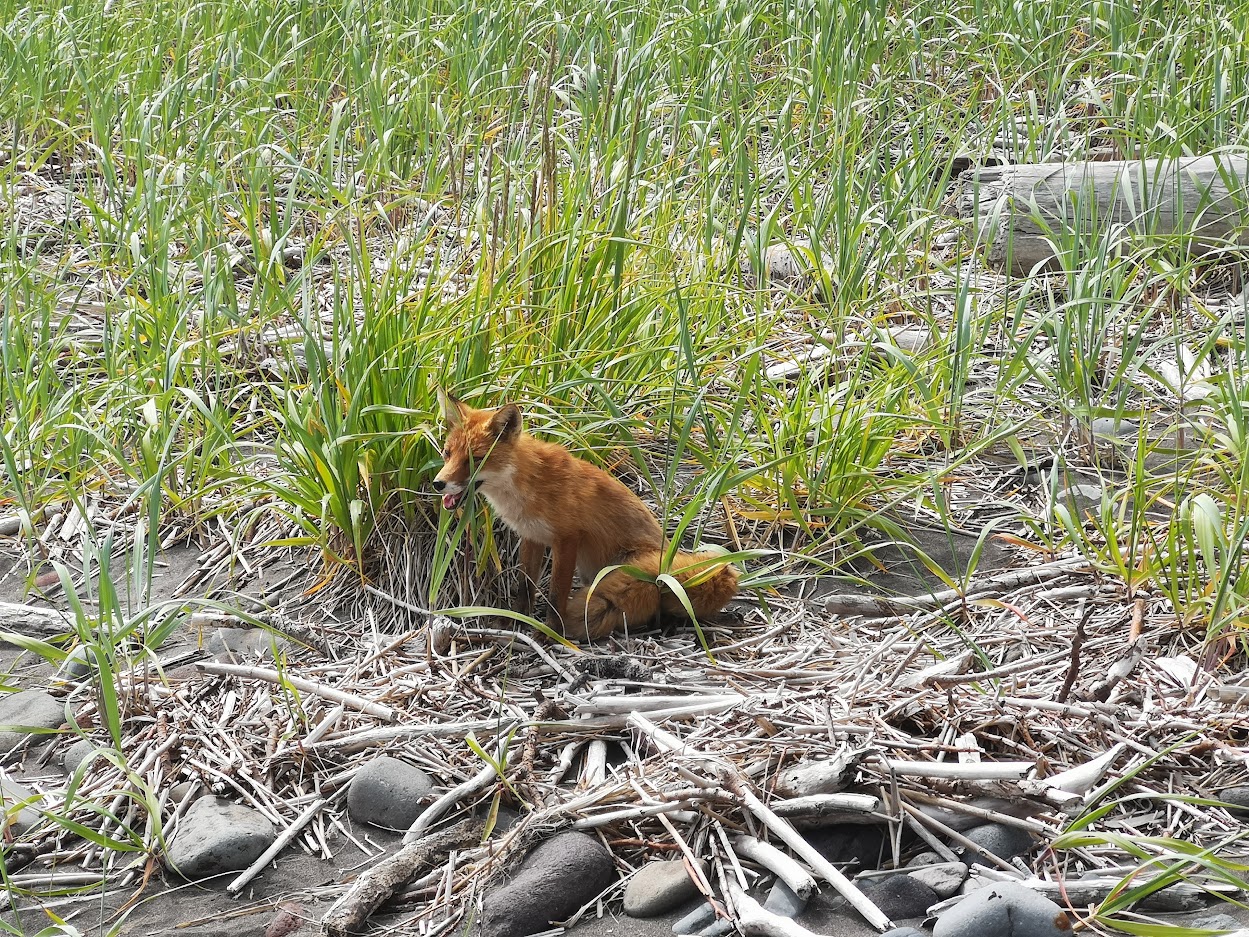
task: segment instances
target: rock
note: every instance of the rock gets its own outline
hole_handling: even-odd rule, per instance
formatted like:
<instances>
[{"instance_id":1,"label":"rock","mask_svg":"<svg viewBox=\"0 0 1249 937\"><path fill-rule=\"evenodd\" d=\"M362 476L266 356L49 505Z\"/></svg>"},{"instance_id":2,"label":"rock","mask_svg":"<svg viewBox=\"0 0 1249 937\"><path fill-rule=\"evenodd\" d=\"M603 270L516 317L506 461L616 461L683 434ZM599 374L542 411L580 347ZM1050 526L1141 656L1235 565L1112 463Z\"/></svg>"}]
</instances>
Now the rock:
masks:
<instances>
[{"instance_id":1,"label":"rock","mask_svg":"<svg viewBox=\"0 0 1249 937\"><path fill-rule=\"evenodd\" d=\"M1217 794L1217 799L1232 805L1236 808L1233 812L1240 814L1249 813L1249 786L1240 786L1224 789Z\"/></svg>"},{"instance_id":2,"label":"rock","mask_svg":"<svg viewBox=\"0 0 1249 937\"><path fill-rule=\"evenodd\" d=\"M1121 439L1137 439L1140 425L1139 421L1128 419L1117 419L1113 417L1099 417L1091 420L1089 426L1089 432L1093 437L1112 440Z\"/></svg>"},{"instance_id":3,"label":"rock","mask_svg":"<svg viewBox=\"0 0 1249 937\"><path fill-rule=\"evenodd\" d=\"M1071 925L1067 915L1052 901L1017 883L1003 882L979 890L940 915L933 930L933 937L1070 937Z\"/></svg>"},{"instance_id":4,"label":"rock","mask_svg":"<svg viewBox=\"0 0 1249 937\"><path fill-rule=\"evenodd\" d=\"M968 830L965 835L968 839L1002 859L1007 860L1026 854L1034 846L1031 835L1018 827L995 824L986 824ZM963 857L965 864L987 866L987 861L968 850Z\"/></svg>"},{"instance_id":5,"label":"rock","mask_svg":"<svg viewBox=\"0 0 1249 937\"><path fill-rule=\"evenodd\" d=\"M879 827L859 824L840 824L802 832L804 837L825 859L835 864L854 862L861 868L874 869L878 867L884 843L883 833Z\"/></svg>"},{"instance_id":6,"label":"rock","mask_svg":"<svg viewBox=\"0 0 1249 937\"><path fill-rule=\"evenodd\" d=\"M791 244L773 244L762 251L762 264L770 281L780 283L799 281L810 270L811 264L803 252L810 252L810 243L804 239L795 239Z\"/></svg>"},{"instance_id":7,"label":"rock","mask_svg":"<svg viewBox=\"0 0 1249 937\"><path fill-rule=\"evenodd\" d=\"M84 644L79 644L70 652L61 664L60 672L63 677L76 682L82 681L89 677L95 670L95 656Z\"/></svg>"},{"instance_id":8,"label":"rock","mask_svg":"<svg viewBox=\"0 0 1249 937\"><path fill-rule=\"evenodd\" d=\"M683 860L666 860L646 863L630 880L624 893L623 906L626 915L637 918L654 917L676 908L698 894L698 889L687 871Z\"/></svg>"},{"instance_id":9,"label":"rock","mask_svg":"<svg viewBox=\"0 0 1249 937\"><path fill-rule=\"evenodd\" d=\"M905 866L908 869L914 869L943 863L945 861L938 853L931 851L925 851L914 856Z\"/></svg>"},{"instance_id":10,"label":"rock","mask_svg":"<svg viewBox=\"0 0 1249 937\"><path fill-rule=\"evenodd\" d=\"M772 887L763 905L764 909L789 918L795 918L805 910L808 901L799 896L783 881L778 879Z\"/></svg>"},{"instance_id":11,"label":"rock","mask_svg":"<svg viewBox=\"0 0 1249 937\"><path fill-rule=\"evenodd\" d=\"M935 891L927 885L907 874L900 873L886 878L860 882L860 889L889 919L896 920L923 917L929 908L940 900Z\"/></svg>"},{"instance_id":12,"label":"rock","mask_svg":"<svg viewBox=\"0 0 1249 937\"><path fill-rule=\"evenodd\" d=\"M183 816L167 846L165 861L166 867L190 881L221 873L244 870L273 843L277 834L269 820L252 808L213 797L206 797L194 802Z\"/></svg>"},{"instance_id":13,"label":"rock","mask_svg":"<svg viewBox=\"0 0 1249 937\"><path fill-rule=\"evenodd\" d=\"M66 722L64 702L41 690L31 689L9 694L0 699L0 725L14 728L0 731L0 755L9 753L33 733L26 729L57 729Z\"/></svg>"},{"instance_id":14,"label":"rock","mask_svg":"<svg viewBox=\"0 0 1249 937\"><path fill-rule=\"evenodd\" d=\"M616 881L616 870L610 854L596 839L579 832L565 832L545 841L528 856L518 873L510 883L486 896L482 905L480 937L521 937L549 930L554 922L566 919Z\"/></svg>"},{"instance_id":15,"label":"rock","mask_svg":"<svg viewBox=\"0 0 1249 937\"><path fill-rule=\"evenodd\" d=\"M924 932L912 927L899 927L883 933L879 937L927 937Z\"/></svg>"},{"instance_id":16,"label":"rock","mask_svg":"<svg viewBox=\"0 0 1249 937\"><path fill-rule=\"evenodd\" d=\"M0 773L0 800L3 804L6 816L6 826L17 834L23 833L40 822L42 817L39 811L29 804L38 804L43 797L32 790ZM25 805L16 810L13 809L18 802Z\"/></svg>"},{"instance_id":17,"label":"rock","mask_svg":"<svg viewBox=\"0 0 1249 937\"><path fill-rule=\"evenodd\" d=\"M736 927L733 921L724 918L717 920L700 931L698 937L722 937L734 931Z\"/></svg>"},{"instance_id":18,"label":"rock","mask_svg":"<svg viewBox=\"0 0 1249 937\"><path fill-rule=\"evenodd\" d=\"M273 659L275 648L279 655L290 648L290 641L259 628L219 627L212 632L206 642L207 649L224 663Z\"/></svg>"},{"instance_id":19,"label":"rock","mask_svg":"<svg viewBox=\"0 0 1249 937\"><path fill-rule=\"evenodd\" d=\"M674 935L686 935L696 933L713 922L716 914L714 907L709 902L705 902L673 924L672 931Z\"/></svg>"},{"instance_id":20,"label":"rock","mask_svg":"<svg viewBox=\"0 0 1249 937\"><path fill-rule=\"evenodd\" d=\"M71 774L98 748L90 739L80 738L65 749L61 757L61 764L67 774Z\"/></svg>"},{"instance_id":21,"label":"rock","mask_svg":"<svg viewBox=\"0 0 1249 937\"><path fill-rule=\"evenodd\" d=\"M957 894L967 876L967 866L961 862L939 862L919 867L908 868L907 875L921 882L933 890L939 899L945 899Z\"/></svg>"},{"instance_id":22,"label":"rock","mask_svg":"<svg viewBox=\"0 0 1249 937\"><path fill-rule=\"evenodd\" d=\"M1186 918L1182 921L1182 926L1188 928L1235 932L1241 930L1243 924L1230 915L1223 913L1210 913Z\"/></svg>"},{"instance_id":23,"label":"rock","mask_svg":"<svg viewBox=\"0 0 1249 937\"><path fill-rule=\"evenodd\" d=\"M433 792L433 782L424 771L402 760L389 756L379 756L366 763L351 780L347 795L348 812L354 821L394 830L407 830L422 812L426 801Z\"/></svg>"}]
</instances>

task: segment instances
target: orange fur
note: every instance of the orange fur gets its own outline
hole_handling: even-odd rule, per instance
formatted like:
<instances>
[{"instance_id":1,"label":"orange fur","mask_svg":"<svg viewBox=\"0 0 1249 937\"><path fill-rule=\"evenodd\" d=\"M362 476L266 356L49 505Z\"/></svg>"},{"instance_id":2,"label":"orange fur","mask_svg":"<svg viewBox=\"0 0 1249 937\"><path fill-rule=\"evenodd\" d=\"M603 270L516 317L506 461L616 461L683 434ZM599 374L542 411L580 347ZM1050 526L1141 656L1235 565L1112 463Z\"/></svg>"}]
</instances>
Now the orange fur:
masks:
<instances>
[{"instance_id":1,"label":"orange fur","mask_svg":"<svg viewBox=\"0 0 1249 937\"><path fill-rule=\"evenodd\" d=\"M535 439L522 431L520 410L514 405L480 411L444 394L443 409L449 430L443 454L446 462L433 483L448 510L458 505L473 480L505 523L521 537L521 564L526 580L521 603L528 612L547 546L552 550L551 616L547 623L573 638L599 639L626 627L639 627L661 616L688 617L678 597L664 586L635 579L622 569L609 572L591 592L590 586L602 568L619 564L634 566L651 575L659 574L664 544L663 530L644 503L629 489L606 472L574 456L559 445ZM738 592L736 568L726 563L686 592L696 617L701 620L721 610ZM690 571L689 566L714 559L715 553L676 553L668 572L683 584L715 567L707 564ZM580 576L584 586L570 597L574 569Z\"/></svg>"}]
</instances>

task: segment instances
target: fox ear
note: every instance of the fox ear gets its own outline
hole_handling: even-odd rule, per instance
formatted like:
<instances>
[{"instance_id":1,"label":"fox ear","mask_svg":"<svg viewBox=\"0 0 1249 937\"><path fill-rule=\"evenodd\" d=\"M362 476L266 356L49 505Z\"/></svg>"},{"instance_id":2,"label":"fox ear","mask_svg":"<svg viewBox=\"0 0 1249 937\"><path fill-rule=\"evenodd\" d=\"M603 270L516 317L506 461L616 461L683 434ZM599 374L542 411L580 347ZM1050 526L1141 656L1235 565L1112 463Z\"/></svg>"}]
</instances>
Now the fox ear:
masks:
<instances>
[{"instance_id":1,"label":"fox ear","mask_svg":"<svg viewBox=\"0 0 1249 937\"><path fill-rule=\"evenodd\" d=\"M438 388L437 393L443 418L450 427L459 427L463 424L466 408L464 404L441 388Z\"/></svg>"},{"instance_id":2,"label":"fox ear","mask_svg":"<svg viewBox=\"0 0 1249 937\"><path fill-rule=\"evenodd\" d=\"M519 435L522 427L522 416L519 407L514 404L508 404L498 409L491 418L490 429L497 439L502 442L509 442Z\"/></svg>"}]
</instances>

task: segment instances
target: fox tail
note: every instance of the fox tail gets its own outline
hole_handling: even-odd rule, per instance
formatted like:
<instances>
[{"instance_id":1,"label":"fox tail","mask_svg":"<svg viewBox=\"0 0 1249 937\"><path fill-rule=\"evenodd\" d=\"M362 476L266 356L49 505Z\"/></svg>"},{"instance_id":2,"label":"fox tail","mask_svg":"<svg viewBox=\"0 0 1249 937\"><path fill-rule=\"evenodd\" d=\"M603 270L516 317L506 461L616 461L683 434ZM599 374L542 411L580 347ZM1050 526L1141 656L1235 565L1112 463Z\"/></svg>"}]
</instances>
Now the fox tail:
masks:
<instances>
[{"instance_id":1,"label":"fox tail","mask_svg":"<svg viewBox=\"0 0 1249 937\"><path fill-rule=\"evenodd\" d=\"M688 613L679 596L665 585L636 578L624 569L616 569L606 575L592 588L588 585L570 596L567 619L562 629L566 636L579 640L596 640L627 627L639 627L657 618L689 619ZM738 592L738 571L728 562L715 563L721 554L712 550L696 553L679 552L673 559L667 571L681 584L696 618L701 621L720 611ZM649 551L627 558L624 564L635 568L651 576L657 576L661 571L662 556L659 551Z\"/></svg>"}]
</instances>

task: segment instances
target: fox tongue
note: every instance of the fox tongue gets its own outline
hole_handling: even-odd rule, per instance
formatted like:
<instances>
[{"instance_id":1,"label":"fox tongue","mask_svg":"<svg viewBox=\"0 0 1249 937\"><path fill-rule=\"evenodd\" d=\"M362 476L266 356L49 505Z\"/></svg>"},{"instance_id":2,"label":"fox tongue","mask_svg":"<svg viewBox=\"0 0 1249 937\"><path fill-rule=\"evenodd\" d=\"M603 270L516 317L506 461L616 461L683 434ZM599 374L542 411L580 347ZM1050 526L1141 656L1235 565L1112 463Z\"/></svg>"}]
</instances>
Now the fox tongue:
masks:
<instances>
[{"instance_id":1,"label":"fox tongue","mask_svg":"<svg viewBox=\"0 0 1249 937\"><path fill-rule=\"evenodd\" d=\"M442 502L444 509L449 510L454 509L461 499L461 493L451 493L443 495Z\"/></svg>"}]
</instances>

